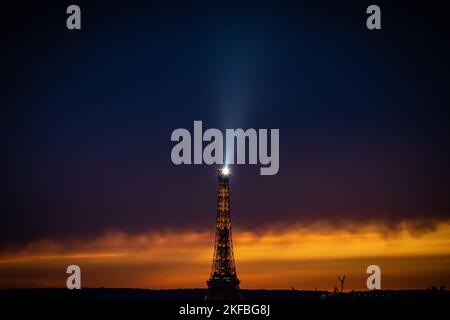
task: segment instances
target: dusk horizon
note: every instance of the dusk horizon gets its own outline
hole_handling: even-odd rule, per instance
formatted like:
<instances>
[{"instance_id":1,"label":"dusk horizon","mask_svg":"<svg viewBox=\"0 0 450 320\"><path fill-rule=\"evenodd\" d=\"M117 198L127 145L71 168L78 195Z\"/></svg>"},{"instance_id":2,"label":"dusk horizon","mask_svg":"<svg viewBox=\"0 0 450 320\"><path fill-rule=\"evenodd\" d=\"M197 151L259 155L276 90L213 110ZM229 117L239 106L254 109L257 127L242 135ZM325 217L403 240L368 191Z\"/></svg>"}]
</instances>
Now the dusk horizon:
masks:
<instances>
[{"instance_id":1,"label":"dusk horizon","mask_svg":"<svg viewBox=\"0 0 450 320\"><path fill-rule=\"evenodd\" d=\"M366 268L375 261L388 271L383 273L383 290L429 289L433 287L449 287L448 266L450 262L450 221L410 219L389 224L387 220L375 219L362 222L314 220L307 222L268 224L261 230L240 227L239 210L235 208L233 216L235 253L242 289L283 289L333 291L338 285L337 277L342 274L347 275L344 292L368 290L365 281L367 277ZM21 246L16 245L0 250L0 288L62 288L66 286L64 267L75 262L83 267L83 288L128 288L159 289L204 288L213 253L214 231L212 223L215 216L210 214L211 225L210 229L162 230L128 234L117 229L86 239L69 236L57 239L48 238L29 242ZM233 176L239 174L238 169L231 175L231 185L233 190ZM179 270L184 270L183 276L179 276Z\"/></svg>"}]
</instances>

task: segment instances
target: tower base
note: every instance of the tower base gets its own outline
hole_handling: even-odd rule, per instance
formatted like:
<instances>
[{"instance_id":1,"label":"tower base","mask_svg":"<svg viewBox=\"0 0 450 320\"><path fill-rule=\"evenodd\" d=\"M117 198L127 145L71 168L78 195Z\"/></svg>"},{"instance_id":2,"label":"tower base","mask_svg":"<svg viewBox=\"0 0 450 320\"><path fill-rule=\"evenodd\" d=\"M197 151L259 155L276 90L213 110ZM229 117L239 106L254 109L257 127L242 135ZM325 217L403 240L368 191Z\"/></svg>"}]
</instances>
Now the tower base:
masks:
<instances>
[{"instance_id":1,"label":"tower base","mask_svg":"<svg viewBox=\"0 0 450 320\"><path fill-rule=\"evenodd\" d=\"M230 279L211 279L207 281L208 288L206 293L205 300L242 300L242 297L239 286L240 281L235 278Z\"/></svg>"}]
</instances>

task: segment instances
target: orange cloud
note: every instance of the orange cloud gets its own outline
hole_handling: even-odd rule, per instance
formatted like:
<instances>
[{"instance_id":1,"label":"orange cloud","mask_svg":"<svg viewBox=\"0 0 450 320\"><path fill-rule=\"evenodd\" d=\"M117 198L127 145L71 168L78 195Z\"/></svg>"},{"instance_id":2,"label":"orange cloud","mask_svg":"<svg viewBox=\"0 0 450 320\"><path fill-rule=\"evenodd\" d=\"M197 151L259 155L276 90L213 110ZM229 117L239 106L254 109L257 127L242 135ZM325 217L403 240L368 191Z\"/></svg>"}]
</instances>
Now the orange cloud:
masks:
<instances>
[{"instance_id":1,"label":"orange cloud","mask_svg":"<svg viewBox=\"0 0 450 320\"><path fill-rule=\"evenodd\" d=\"M379 233L380 226L370 225L358 230L352 227L335 230L324 224L305 226L298 225L283 229L275 228L259 234L246 231L235 230L234 235L235 254L239 279L243 288L265 288L332 289L337 283L336 277L343 274L347 276L347 289L365 289L366 267L371 264L378 264L382 270L382 287L386 289L411 288L424 288L431 284L450 286L450 223L441 222L427 232L417 234L406 224L387 236ZM5 248L0 253L0 287L64 287L66 278L65 270L68 264L78 264L82 270L82 286L88 287L180 288L185 287L204 287L209 274L213 251L214 232L198 232L188 231L181 233L167 232L132 235L119 232L112 232L91 240L75 239L60 242L45 240L31 243L19 248Z\"/></svg>"}]
</instances>

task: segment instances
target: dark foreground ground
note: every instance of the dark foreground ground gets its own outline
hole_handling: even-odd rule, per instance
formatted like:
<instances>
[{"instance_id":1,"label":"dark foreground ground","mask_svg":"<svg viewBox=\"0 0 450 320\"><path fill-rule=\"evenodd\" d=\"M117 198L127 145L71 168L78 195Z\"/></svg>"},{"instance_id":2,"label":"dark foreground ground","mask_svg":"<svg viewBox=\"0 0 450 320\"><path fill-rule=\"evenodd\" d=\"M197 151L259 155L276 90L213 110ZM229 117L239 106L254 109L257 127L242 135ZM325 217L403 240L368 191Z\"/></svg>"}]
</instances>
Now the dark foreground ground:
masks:
<instances>
[{"instance_id":1,"label":"dark foreground ground","mask_svg":"<svg viewBox=\"0 0 450 320\"><path fill-rule=\"evenodd\" d=\"M202 301L206 293L206 289L186 289L164 290L133 289L121 288L83 288L80 290L71 290L60 288L50 288L46 289L0 289L0 300L18 301L31 300L72 301L76 300L83 301L164 301L170 300L175 301ZM394 301L443 301L450 302L450 290L393 290L359 291L344 293L335 293L324 291L279 290L241 290L244 301L263 301L284 300L304 302L323 301Z\"/></svg>"},{"instance_id":2,"label":"dark foreground ground","mask_svg":"<svg viewBox=\"0 0 450 320\"><path fill-rule=\"evenodd\" d=\"M69 310L71 315L81 316L87 314L103 318L108 315L123 315L129 317L146 313L150 319L284 319L308 317L319 318L353 318L357 319L372 318L385 318L397 314L403 319L407 317L416 317L420 314L428 318L446 318L450 311L450 290L416 290L356 292L337 294L324 291L270 290L242 290L243 301L217 302L204 302L205 289L152 290L131 289L84 288L80 290L56 289L8 289L0 290L0 310L4 310L4 306L11 309L15 314L32 311L33 315L41 313L47 317L60 316ZM246 315L243 308L233 310L239 313L226 313L232 305L266 306L270 305L270 315L254 314L261 308L255 307L252 313ZM202 314L182 314L183 310L201 307L214 306L214 313L209 316Z\"/></svg>"}]
</instances>

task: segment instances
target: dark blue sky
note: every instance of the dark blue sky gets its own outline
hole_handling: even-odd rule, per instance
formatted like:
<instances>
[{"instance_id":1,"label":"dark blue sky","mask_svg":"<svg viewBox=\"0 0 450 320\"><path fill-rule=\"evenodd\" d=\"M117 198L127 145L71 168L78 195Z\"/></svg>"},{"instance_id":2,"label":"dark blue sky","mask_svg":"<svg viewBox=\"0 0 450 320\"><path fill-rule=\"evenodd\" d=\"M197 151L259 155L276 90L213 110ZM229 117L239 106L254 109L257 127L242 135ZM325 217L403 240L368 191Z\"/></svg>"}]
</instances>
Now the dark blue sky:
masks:
<instances>
[{"instance_id":1,"label":"dark blue sky","mask_svg":"<svg viewBox=\"0 0 450 320\"><path fill-rule=\"evenodd\" d=\"M275 177L259 176L259 166L233 167L232 194L234 218L238 227L258 229L274 223L309 222L324 219L333 224L344 221L359 223L382 219L392 222L418 218L425 224L450 217L450 119L448 19L438 5L400 1L393 4L378 2L382 9L382 31L368 31L365 26L367 1L333 4L329 1L285 2L173 2L77 1L82 10L82 31L67 31L65 8L72 3L62 1L56 5L28 3L3 8L1 64L1 217L0 238L3 243L50 237L98 234L108 230L135 232L149 230L210 228L214 225L216 181L214 168L206 166L174 166L170 160L170 133L179 126L192 130L193 120L202 120L205 128L280 128L280 171Z\"/></svg>"}]
</instances>

